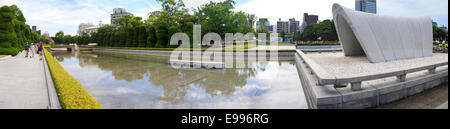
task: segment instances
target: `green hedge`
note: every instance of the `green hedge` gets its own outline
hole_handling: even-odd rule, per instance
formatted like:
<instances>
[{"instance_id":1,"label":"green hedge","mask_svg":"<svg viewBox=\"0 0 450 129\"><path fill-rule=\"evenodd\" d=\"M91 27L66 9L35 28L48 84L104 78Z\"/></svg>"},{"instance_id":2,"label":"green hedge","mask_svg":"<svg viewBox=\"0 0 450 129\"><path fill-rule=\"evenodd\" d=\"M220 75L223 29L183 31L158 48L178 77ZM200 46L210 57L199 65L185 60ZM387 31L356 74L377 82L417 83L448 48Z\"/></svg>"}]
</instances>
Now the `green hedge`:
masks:
<instances>
[{"instance_id":1,"label":"green hedge","mask_svg":"<svg viewBox=\"0 0 450 129\"><path fill-rule=\"evenodd\" d=\"M5 55L9 55L16 56L20 51L14 48L0 48L0 54Z\"/></svg>"},{"instance_id":2,"label":"green hedge","mask_svg":"<svg viewBox=\"0 0 450 129\"><path fill-rule=\"evenodd\" d=\"M44 53L56 88L62 108L67 109L99 109L101 108L101 104L95 100L95 98L90 95L82 86L81 84L68 73L48 51L44 49Z\"/></svg>"}]
</instances>

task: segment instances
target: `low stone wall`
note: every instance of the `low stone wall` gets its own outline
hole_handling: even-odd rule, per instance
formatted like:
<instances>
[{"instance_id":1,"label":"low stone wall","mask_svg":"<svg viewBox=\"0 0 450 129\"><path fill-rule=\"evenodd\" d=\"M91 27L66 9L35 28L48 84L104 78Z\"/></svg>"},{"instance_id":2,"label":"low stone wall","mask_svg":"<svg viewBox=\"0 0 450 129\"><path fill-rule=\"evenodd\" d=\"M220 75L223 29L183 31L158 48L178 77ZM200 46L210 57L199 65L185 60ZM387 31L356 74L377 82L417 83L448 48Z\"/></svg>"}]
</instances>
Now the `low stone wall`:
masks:
<instances>
[{"instance_id":1,"label":"low stone wall","mask_svg":"<svg viewBox=\"0 0 450 129\"><path fill-rule=\"evenodd\" d=\"M400 100L440 85L444 83L448 82L448 66L444 66L437 68L435 72L431 73L428 71L419 71L414 73L408 74L408 77L403 81L398 81L398 77L390 77L374 80L366 81L361 84L363 90L355 91L348 87L339 88L332 85L319 85L317 76L311 67L307 65L305 60L299 56L302 56L297 53L295 57L297 68L306 97L310 108L315 109L361 109L374 107Z\"/></svg>"},{"instance_id":2,"label":"low stone wall","mask_svg":"<svg viewBox=\"0 0 450 129\"><path fill-rule=\"evenodd\" d=\"M133 54L147 55L160 56L171 56L171 55L173 51L150 50L140 50L120 49L114 49L96 48L92 48L92 51L112 52L118 53ZM241 59L239 58L244 57L247 59L249 59L246 57L256 57L260 56L260 53L256 52L224 52L223 57L230 56L236 56L237 59ZM295 54L295 52L278 52L278 59L275 60L293 60L293 58ZM204 54L213 55L212 53L219 53L217 52L201 52L201 54L206 55ZM270 54L272 53L265 53L266 58L270 57L271 56ZM193 52L193 54L197 54L200 52Z\"/></svg>"},{"instance_id":3,"label":"low stone wall","mask_svg":"<svg viewBox=\"0 0 450 129\"><path fill-rule=\"evenodd\" d=\"M46 55L44 54L43 53L44 58L43 59L45 76L46 86L47 84L47 89L49 97L49 109L62 109L61 104L60 106L59 98L57 94L55 86L51 75L49 67L47 63Z\"/></svg>"}]
</instances>

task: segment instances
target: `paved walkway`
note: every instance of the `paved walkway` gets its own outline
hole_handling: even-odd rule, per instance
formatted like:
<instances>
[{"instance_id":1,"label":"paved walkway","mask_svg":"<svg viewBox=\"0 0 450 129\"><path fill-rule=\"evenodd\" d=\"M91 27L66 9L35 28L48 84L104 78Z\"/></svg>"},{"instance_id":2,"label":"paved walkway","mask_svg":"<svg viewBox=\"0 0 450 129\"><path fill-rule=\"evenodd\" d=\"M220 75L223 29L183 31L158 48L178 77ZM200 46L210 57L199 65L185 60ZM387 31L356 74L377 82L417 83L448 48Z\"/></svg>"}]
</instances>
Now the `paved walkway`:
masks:
<instances>
[{"instance_id":1,"label":"paved walkway","mask_svg":"<svg viewBox=\"0 0 450 129\"><path fill-rule=\"evenodd\" d=\"M44 65L43 61L39 61L39 56L35 54L34 58L24 58L25 53L21 53L15 57L12 57L5 60L0 60L0 109L46 109L50 108L50 99L46 81Z\"/></svg>"}]
</instances>

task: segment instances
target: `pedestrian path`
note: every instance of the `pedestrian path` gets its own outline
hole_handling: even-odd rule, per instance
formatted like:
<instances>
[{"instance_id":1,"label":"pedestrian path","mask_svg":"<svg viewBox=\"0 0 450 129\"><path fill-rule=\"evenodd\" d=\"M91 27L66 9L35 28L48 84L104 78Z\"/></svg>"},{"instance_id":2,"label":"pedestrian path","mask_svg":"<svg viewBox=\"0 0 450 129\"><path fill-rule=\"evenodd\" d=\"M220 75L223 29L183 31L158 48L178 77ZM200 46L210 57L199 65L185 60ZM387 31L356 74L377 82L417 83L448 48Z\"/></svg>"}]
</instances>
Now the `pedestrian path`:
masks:
<instances>
[{"instance_id":1,"label":"pedestrian path","mask_svg":"<svg viewBox=\"0 0 450 129\"><path fill-rule=\"evenodd\" d=\"M39 60L39 56L35 53L34 58L25 58L25 53L23 52L16 56L9 58L5 60L0 60L0 109L46 109L50 108L50 97L46 79L46 74L43 60Z\"/></svg>"}]
</instances>

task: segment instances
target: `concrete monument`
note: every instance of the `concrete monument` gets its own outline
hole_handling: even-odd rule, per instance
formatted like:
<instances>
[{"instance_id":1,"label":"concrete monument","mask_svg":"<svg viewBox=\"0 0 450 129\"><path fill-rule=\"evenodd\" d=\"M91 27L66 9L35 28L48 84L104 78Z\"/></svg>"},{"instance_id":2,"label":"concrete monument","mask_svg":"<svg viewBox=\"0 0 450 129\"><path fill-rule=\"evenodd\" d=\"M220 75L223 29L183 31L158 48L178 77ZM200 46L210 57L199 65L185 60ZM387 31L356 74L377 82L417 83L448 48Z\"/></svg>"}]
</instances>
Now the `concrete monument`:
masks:
<instances>
[{"instance_id":1,"label":"concrete monument","mask_svg":"<svg viewBox=\"0 0 450 129\"><path fill-rule=\"evenodd\" d=\"M426 16L411 17L389 16L385 16L355 11L351 9L342 6L338 4L333 4L333 15L335 26L345 54L347 56L357 56L366 55L370 62L374 63L383 62L387 62L397 60L419 58L432 56L432 43L433 38L432 21L430 17Z\"/></svg>"}]
</instances>

